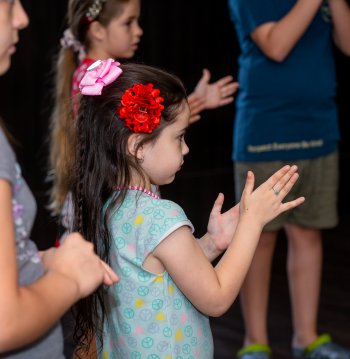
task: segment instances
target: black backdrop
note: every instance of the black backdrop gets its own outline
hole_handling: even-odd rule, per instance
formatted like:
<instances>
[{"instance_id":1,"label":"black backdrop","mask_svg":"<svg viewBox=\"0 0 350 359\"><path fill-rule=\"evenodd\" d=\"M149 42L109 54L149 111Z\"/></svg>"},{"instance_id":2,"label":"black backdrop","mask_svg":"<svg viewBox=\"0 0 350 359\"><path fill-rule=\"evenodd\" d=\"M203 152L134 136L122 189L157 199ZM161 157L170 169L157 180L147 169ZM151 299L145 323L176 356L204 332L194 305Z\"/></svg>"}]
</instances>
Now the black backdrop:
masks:
<instances>
[{"instance_id":1,"label":"black backdrop","mask_svg":"<svg viewBox=\"0 0 350 359\"><path fill-rule=\"evenodd\" d=\"M1 115L18 142L16 150L25 177L32 189L38 201L38 215L33 232L33 237L42 249L53 244L55 237L55 223L46 209L48 185L45 181L46 173L48 121L52 106L52 68L60 37L65 25L66 0L22 0L31 20L30 26L20 34L21 40L10 71L0 81ZM237 75L237 58L239 51L234 30L229 18L226 0L208 1L197 1L179 0L170 2L162 0L143 0L141 22L144 32L140 48L133 60L165 68L181 77L190 92L200 77L203 66L211 69L213 81L227 74ZM183 169L174 183L163 188L163 195L177 201L182 205L197 229L199 235L205 231L205 224L213 201L220 190L226 194L227 207L234 201L231 153L234 104L223 108L204 112L201 121L191 127L186 140L191 148ZM350 182L345 169L350 157L349 97L350 93L350 59L336 52L339 87L338 98L342 139L340 152L341 166L341 175L339 207L342 212L349 213L346 204L350 191L346 184Z\"/></svg>"}]
</instances>

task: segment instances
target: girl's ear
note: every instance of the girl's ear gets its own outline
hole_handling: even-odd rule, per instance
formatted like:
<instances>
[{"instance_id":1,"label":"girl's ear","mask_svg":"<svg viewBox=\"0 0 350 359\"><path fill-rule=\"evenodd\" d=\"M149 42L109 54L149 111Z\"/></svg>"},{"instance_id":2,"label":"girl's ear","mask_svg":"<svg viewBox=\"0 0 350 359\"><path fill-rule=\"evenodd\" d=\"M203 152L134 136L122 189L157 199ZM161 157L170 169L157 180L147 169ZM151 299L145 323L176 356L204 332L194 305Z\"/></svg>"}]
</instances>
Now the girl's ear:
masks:
<instances>
[{"instance_id":1,"label":"girl's ear","mask_svg":"<svg viewBox=\"0 0 350 359\"><path fill-rule=\"evenodd\" d=\"M143 156L143 146L139 147L139 144L141 140L141 136L138 134L137 133L130 135L130 137L128 139L128 150L131 155L135 157L139 160L142 160Z\"/></svg>"},{"instance_id":2,"label":"girl's ear","mask_svg":"<svg viewBox=\"0 0 350 359\"><path fill-rule=\"evenodd\" d=\"M100 41L104 39L106 33L106 29L105 28L101 23L97 21L94 21L90 24L88 32L89 34L89 38L93 40L98 40Z\"/></svg>"}]
</instances>

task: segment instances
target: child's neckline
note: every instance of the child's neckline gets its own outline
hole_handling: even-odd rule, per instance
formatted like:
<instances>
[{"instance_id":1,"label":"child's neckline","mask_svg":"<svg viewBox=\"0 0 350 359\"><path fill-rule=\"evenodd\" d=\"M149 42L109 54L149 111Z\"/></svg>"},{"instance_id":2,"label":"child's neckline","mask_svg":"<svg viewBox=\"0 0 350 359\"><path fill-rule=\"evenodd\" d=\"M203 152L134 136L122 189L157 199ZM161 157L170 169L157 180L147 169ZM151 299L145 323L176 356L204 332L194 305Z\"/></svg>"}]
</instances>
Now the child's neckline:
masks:
<instances>
[{"instance_id":1,"label":"child's neckline","mask_svg":"<svg viewBox=\"0 0 350 359\"><path fill-rule=\"evenodd\" d=\"M156 199L160 199L160 197L156 194L140 186L128 185L130 186L124 187L124 188L130 190L134 190L142 192ZM119 191L122 189L124 189L121 187L116 187L115 189Z\"/></svg>"}]
</instances>

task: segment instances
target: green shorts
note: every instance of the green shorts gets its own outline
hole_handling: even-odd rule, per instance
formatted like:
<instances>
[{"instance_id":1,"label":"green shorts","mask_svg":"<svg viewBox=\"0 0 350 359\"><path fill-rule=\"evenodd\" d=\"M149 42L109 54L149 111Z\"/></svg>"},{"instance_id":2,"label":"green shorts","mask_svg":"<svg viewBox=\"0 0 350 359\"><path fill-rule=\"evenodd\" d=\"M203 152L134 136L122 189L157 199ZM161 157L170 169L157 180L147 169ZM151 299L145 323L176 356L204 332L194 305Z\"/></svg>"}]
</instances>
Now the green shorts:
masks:
<instances>
[{"instance_id":1,"label":"green shorts","mask_svg":"<svg viewBox=\"0 0 350 359\"><path fill-rule=\"evenodd\" d=\"M284 200L284 202L303 196L305 197L305 202L299 206L293 209L283 213L265 226L264 230L270 231L281 229L285 223L290 223L309 228L318 229L325 229L335 227L338 222L337 206L339 170L338 153L335 152L326 156L317 158L303 160L287 161L249 162L234 162L235 191L237 200L240 199L245 183L247 171L252 170L255 176L255 188L268 179L272 174L285 165L289 164L298 166L299 179Z\"/></svg>"}]
</instances>

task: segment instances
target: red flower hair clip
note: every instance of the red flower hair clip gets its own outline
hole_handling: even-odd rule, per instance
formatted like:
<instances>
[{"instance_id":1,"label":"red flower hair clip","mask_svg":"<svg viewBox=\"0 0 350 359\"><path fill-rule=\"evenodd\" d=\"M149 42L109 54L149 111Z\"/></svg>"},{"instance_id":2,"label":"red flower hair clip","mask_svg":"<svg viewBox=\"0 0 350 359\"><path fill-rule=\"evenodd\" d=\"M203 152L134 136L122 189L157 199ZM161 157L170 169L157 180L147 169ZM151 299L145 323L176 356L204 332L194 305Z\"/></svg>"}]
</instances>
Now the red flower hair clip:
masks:
<instances>
[{"instance_id":1,"label":"red flower hair clip","mask_svg":"<svg viewBox=\"0 0 350 359\"><path fill-rule=\"evenodd\" d=\"M136 133L152 133L153 130L159 126L162 112L164 107L161 103L165 100L159 95L160 93L159 89L154 89L152 82L146 85L140 84L136 84L131 88L127 89L123 95L121 101L121 107L116 110L120 118L124 120L126 126L132 131Z\"/></svg>"}]
</instances>

